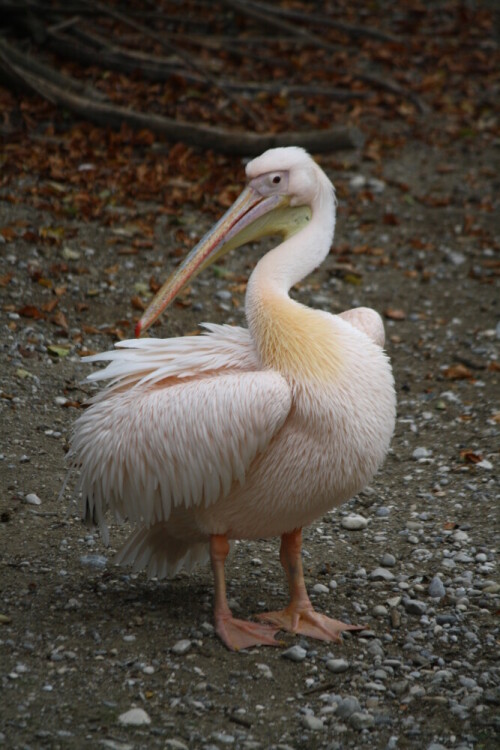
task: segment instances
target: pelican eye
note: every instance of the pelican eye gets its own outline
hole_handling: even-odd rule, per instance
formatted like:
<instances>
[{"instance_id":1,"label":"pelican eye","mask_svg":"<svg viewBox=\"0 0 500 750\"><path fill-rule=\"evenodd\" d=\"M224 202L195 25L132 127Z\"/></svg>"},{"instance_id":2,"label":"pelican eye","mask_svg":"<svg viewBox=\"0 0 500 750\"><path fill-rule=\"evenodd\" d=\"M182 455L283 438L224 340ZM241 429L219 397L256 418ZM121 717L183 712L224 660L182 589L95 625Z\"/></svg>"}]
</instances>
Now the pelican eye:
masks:
<instances>
[{"instance_id":1,"label":"pelican eye","mask_svg":"<svg viewBox=\"0 0 500 750\"><path fill-rule=\"evenodd\" d=\"M275 184L279 184L281 181L281 176L277 175L275 175L272 180L273 183Z\"/></svg>"}]
</instances>

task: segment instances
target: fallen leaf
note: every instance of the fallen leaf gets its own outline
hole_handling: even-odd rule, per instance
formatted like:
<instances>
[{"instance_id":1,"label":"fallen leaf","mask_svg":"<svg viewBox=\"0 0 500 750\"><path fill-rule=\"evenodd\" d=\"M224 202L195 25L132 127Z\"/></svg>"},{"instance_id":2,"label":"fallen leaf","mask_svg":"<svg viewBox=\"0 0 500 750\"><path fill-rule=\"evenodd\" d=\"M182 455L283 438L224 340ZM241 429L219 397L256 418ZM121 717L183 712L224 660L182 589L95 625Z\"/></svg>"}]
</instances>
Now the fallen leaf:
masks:
<instances>
[{"instance_id":1,"label":"fallen leaf","mask_svg":"<svg viewBox=\"0 0 500 750\"><path fill-rule=\"evenodd\" d=\"M483 456L474 452L474 451L467 449L460 451L460 456L464 461L468 463L475 464L479 463L483 460Z\"/></svg>"},{"instance_id":2,"label":"fallen leaf","mask_svg":"<svg viewBox=\"0 0 500 750\"><path fill-rule=\"evenodd\" d=\"M49 345L47 348L48 353L61 358L68 356L71 350L67 347L56 345Z\"/></svg>"},{"instance_id":3,"label":"fallen leaf","mask_svg":"<svg viewBox=\"0 0 500 750\"><path fill-rule=\"evenodd\" d=\"M406 313L402 309L392 308L388 308L384 310L384 316L389 319L397 321L401 321L406 319Z\"/></svg>"},{"instance_id":4,"label":"fallen leaf","mask_svg":"<svg viewBox=\"0 0 500 750\"><path fill-rule=\"evenodd\" d=\"M138 295L134 295L131 299L131 304L134 309L138 310L143 311L146 309L146 305Z\"/></svg>"},{"instance_id":5,"label":"fallen leaf","mask_svg":"<svg viewBox=\"0 0 500 750\"><path fill-rule=\"evenodd\" d=\"M35 319L35 320L40 319L45 319L46 317L44 313L36 307L32 305L26 305L18 310L18 314L23 317Z\"/></svg>"},{"instance_id":6,"label":"fallen leaf","mask_svg":"<svg viewBox=\"0 0 500 750\"><path fill-rule=\"evenodd\" d=\"M461 364L457 364L446 368L442 371L444 376L448 379L452 380L456 380L472 378L472 372L465 365Z\"/></svg>"},{"instance_id":7,"label":"fallen leaf","mask_svg":"<svg viewBox=\"0 0 500 750\"><path fill-rule=\"evenodd\" d=\"M58 311L55 315L51 317L50 322L61 327L67 332L69 325L66 317L62 311Z\"/></svg>"}]
</instances>

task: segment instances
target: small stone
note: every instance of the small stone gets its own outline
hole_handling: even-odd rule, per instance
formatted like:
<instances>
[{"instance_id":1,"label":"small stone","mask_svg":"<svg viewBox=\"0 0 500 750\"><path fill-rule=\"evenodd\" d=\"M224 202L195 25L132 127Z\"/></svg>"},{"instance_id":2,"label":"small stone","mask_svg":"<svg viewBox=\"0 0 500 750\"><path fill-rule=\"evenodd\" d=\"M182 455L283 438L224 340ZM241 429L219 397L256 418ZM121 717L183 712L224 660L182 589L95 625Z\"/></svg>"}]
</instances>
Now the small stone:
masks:
<instances>
[{"instance_id":1,"label":"small stone","mask_svg":"<svg viewBox=\"0 0 500 750\"><path fill-rule=\"evenodd\" d=\"M341 524L343 528L350 530L360 530L366 528L368 524L368 520L362 516L357 514L352 514L342 518Z\"/></svg>"},{"instance_id":2,"label":"small stone","mask_svg":"<svg viewBox=\"0 0 500 750\"><path fill-rule=\"evenodd\" d=\"M42 500L34 493L29 493L24 498L26 503L29 504L33 505L38 506L42 504Z\"/></svg>"},{"instance_id":3,"label":"small stone","mask_svg":"<svg viewBox=\"0 0 500 750\"><path fill-rule=\"evenodd\" d=\"M320 594L329 593L329 591L328 587L323 584L319 583L316 583L312 588L312 592Z\"/></svg>"},{"instance_id":4,"label":"small stone","mask_svg":"<svg viewBox=\"0 0 500 750\"><path fill-rule=\"evenodd\" d=\"M393 682L390 686L391 691L396 695L401 696L407 691L409 684L408 680L403 679Z\"/></svg>"},{"instance_id":5,"label":"small stone","mask_svg":"<svg viewBox=\"0 0 500 750\"><path fill-rule=\"evenodd\" d=\"M430 597L440 599L445 596L446 592L443 582L439 576L435 575L432 579L430 583L428 588L428 592Z\"/></svg>"},{"instance_id":6,"label":"small stone","mask_svg":"<svg viewBox=\"0 0 500 750\"><path fill-rule=\"evenodd\" d=\"M350 179L349 184L351 190L359 190L365 187L367 181L364 175L355 175Z\"/></svg>"},{"instance_id":7,"label":"small stone","mask_svg":"<svg viewBox=\"0 0 500 750\"><path fill-rule=\"evenodd\" d=\"M118 720L122 724L128 726L142 726L151 724L151 720L148 714L141 708L134 708L120 715Z\"/></svg>"},{"instance_id":8,"label":"small stone","mask_svg":"<svg viewBox=\"0 0 500 750\"><path fill-rule=\"evenodd\" d=\"M483 460L477 463L476 466L477 467L490 471L493 469L493 463L486 459L483 459Z\"/></svg>"},{"instance_id":9,"label":"small stone","mask_svg":"<svg viewBox=\"0 0 500 750\"><path fill-rule=\"evenodd\" d=\"M375 569L370 573L369 577L371 580L375 580L392 581L395 577L393 573L388 570L380 567Z\"/></svg>"},{"instance_id":10,"label":"small stone","mask_svg":"<svg viewBox=\"0 0 500 750\"><path fill-rule=\"evenodd\" d=\"M425 613L427 609L427 605L423 602L419 600L413 599L405 599L403 603L406 611L410 614L421 616Z\"/></svg>"},{"instance_id":11,"label":"small stone","mask_svg":"<svg viewBox=\"0 0 500 750\"><path fill-rule=\"evenodd\" d=\"M337 714L340 718L344 719L350 717L353 713L361 711L361 707L358 700L355 696L347 696L346 698L342 699L338 705Z\"/></svg>"},{"instance_id":12,"label":"small stone","mask_svg":"<svg viewBox=\"0 0 500 750\"><path fill-rule=\"evenodd\" d=\"M430 456L431 452L432 451L430 451L424 447L418 447L413 451L412 456L412 458L416 460L427 458Z\"/></svg>"},{"instance_id":13,"label":"small stone","mask_svg":"<svg viewBox=\"0 0 500 750\"><path fill-rule=\"evenodd\" d=\"M314 731L319 731L324 729L324 725L322 720L314 716L309 715L301 716L301 721L304 728Z\"/></svg>"},{"instance_id":14,"label":"small stone","mask_svg":"<svg viewBox=\"0 0 500 750\"><path fill-rule=\"evenodd\" d=\"M96 554L90 554L88 555L84 555L80 557L80 563L85 566L89 567L93 567L99 569L105 568L107 564L107 558L104 556Z\"/></svg>"},{"instance_id":15,"label":"small stone","mask_svg":"<svg viewBox=\"0 0 500 750\"><path fill-rule=\"evenodd\" d=\"M395 556L390 553L385 553L382 557L381 562L383 567L394 567L396 564L396 560Z\"/></svg>"},{"instance_id":16,"label":"small stone","mask_svg":"<svg viewBox=\"0 0 500 750\"><path fill-rule=\"evenodd\" d=\"M348 661L342 658L336 659L329 659L326 663L326 668L330 671L334 673L340 673L344 672L348 670L350 665Z\"/></svg>"},{"instance_id":17,"label":"small stone","mask_svg":"<svg viewBox=\"0 0 500 750\"><path fill-rule=\"evenodd\" d=\"M190 640L186 639L181 639L175 643L171 650L174 654L182 656L189 652L191 648L192 644Z\"/></svg>"},{"instance_id":18,"label":"small stone","mask_svg":"<svg viewBox=\"0 0 500 750\"><path fill-rule=\"evenodd\" d=\"M364 712L354 712L349 718L349 722L352 727L358 730L361 730L371 726L374 724L374 718L371 714Z\"/></svg>"},{"instance_id":19,"label":"small stone","mask_svg":"<svg viewBox=\"0 0 500 750\"><path fill-rule=\"evenodd\" d=\"M380 506L376 511L375 515L381 518L385 518L389 517L390 513L390 508L389 508L385 506Z\"/></svg>"},{"instance_id":20,"label":"small stone","mask_svg":"<svg viewBox=\"0 0 500 750\"><path fill-rule=\"evenodd\" d=\"M235 740L234 736L225 732L215 732L211 735L211 739L215 740L215 741L225 745L229 745L234 744Z\"/></svg>"},{"instance_id":21,"label":"small stone","mask_svg":"<svg viewBox=\"0 0 500 750\"><path fill-rule=\"evenodd\" d=\"M303 661L306 657L307 653L305 649L298 645L294 645L285 651L281 655L282 657L290 660L295 662L299 662Z\"/></svg>"},{"instance_id":22,"label":"small stone","mask_svg":"<svg viewBox=\"0 0 500 750\"><path fill-rule=\"evenodd\" d=\"M170 738L165 741L164 747L170 750L189 750L188 746L183 742L175 738Z\"/></svg>"},{"instance_id":23,"label":"small stone","mask_svg":"<svg viewBox=\"0 0 500 750\"><path fill-rule=\"evenodd\" d=\"M228 301L232 299L232 294L230 291L226 290L220 290L214 293L216 298L224 301Z\"/></svg>"},{"instance_id":24,"label":"small stone","mask_svg":"<svg viewBox=\"0 0 500 750\"><path fill-rule=\"evenodd\" d=\"M373 612L374 616L378 617L382 617L387 616L388 612L387 608L385 606L381 605L377 605L373 608Z\"/></svg>"}]
</instances>

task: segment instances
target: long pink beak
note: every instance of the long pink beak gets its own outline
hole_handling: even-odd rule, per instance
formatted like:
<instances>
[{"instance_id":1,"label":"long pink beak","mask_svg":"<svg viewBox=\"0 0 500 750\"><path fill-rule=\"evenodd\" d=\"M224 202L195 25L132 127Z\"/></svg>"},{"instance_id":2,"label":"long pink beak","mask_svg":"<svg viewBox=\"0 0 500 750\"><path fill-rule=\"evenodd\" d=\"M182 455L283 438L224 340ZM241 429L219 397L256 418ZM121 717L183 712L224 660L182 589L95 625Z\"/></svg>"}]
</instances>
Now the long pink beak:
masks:
<instances>
[{"instance_id":1,"label":"long pink beak","mask_svg":"<svg viewBox=\"0 0 500 750\"><path fill-rule=\"evenodd\" d=\"M242 231L265 214L277 208L288 204L288 198L281 195L275 195L265 198L249 185L217 223L190 252L180 265L161 287L137 324L135 330L136 338L142 335L154 322L187 284L201 271L230 250L254 239L251 233L242 233Z\"/></svg>"}]
</instances>

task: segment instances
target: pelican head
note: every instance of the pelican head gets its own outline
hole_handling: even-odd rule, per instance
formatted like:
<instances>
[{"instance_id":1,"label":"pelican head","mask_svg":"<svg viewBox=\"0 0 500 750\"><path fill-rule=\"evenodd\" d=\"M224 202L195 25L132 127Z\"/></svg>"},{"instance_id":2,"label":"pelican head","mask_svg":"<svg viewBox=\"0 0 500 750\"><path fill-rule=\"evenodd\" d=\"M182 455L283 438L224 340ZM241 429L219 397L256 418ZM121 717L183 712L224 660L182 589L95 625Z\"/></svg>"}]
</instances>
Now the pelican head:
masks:
<instances>
[{"instance_id":1,"label":"pelican head","mask_svg":"<svg viewBox=\"0 0 500 750\"><path fill-rule=\"evenodd\" d=\"M305 150L295 147L270 149L246 165L248 184L232 206L190 252L157 293L136 326L135 332L137 337L148 329L164 310L196 275L231 250L268 235L281 235L286 239L302 229L310 221L313 206L321 183L326 180L331 189L331 183Z\"/></svg>"}]
</instances>

